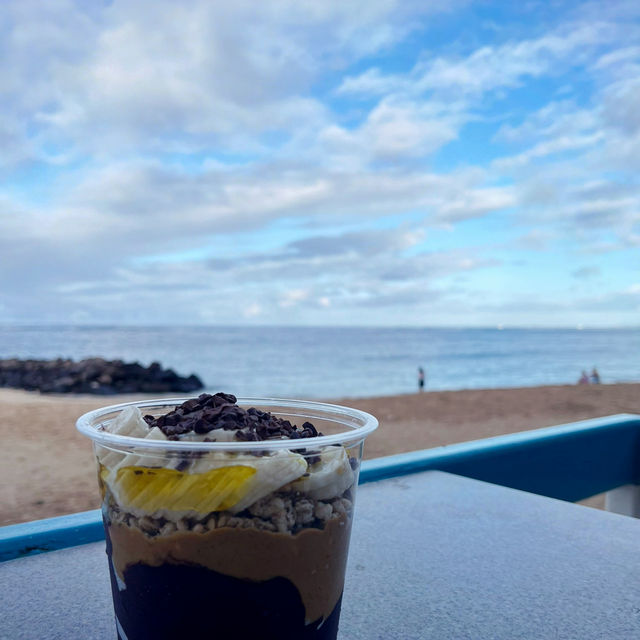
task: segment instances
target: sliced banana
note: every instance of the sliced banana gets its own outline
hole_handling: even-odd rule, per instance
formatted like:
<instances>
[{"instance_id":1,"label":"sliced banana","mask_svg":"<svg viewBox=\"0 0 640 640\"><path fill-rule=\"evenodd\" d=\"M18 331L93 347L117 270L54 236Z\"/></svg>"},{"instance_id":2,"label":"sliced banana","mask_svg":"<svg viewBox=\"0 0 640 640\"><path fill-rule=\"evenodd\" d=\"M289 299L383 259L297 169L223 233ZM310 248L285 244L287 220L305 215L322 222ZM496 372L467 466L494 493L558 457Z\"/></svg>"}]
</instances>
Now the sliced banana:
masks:
<instances>
[{"instance_id":1,"label":"sliced banana","mask_svg":"<svg viewBox=\"0 0 640 640\"><path fill-rule=\"evenodd\" d=\"M245 454L235 454L224 452L213 452L195 461L191 470L192 473L201 473L213 468L223 467L232 464L246 465L256 469L256 474L252 477L245 496L236 504L230 507L230 511L236 513L241 511L260 499L303 475L307 470L307 463L304 456L287 450L279 450L271 455L259 456L253 456Z\"/></svg>"},{"instance_id":2,"label":"sliced banana","mask_svg":"<svg viewBox=\"0 0 640 640\"><path fill-rule=\"evenodd\" d=\"M104 475L104 480L111 490L118 504L134 513L154 513L168 517L181 517L189 513L206 514L213 511L226 510L236 513L246 508L258 500L304 474L307 468L307 463L303 456L289 451L279 451L273 455L259 457L218 452L209 454L197 460L189 472L155 466L144 465L151 459L132 455L133 465L120 464Z\"/></svg>"},{"instance_id":3,"label":"sliced banana","mask_svg":"<svg viewBox=\"0 0 640 640\"><path fill-rule=\"evenodd\" d=\"M339 496L353 484L355 478L345 449L341 446L338 447L328 447L321 452L319 461L309 466L308 474L291 483L290 488L295 491L299 491L316 500L323 500Z\"/></svg>"},{"instance_id":4,"label":"sliced banana","mask_svg":"<svg viewBox=\"0 0 640 640\"><path fill-rule=\"evenodd\" d=\"M250 464L256 468L257 473L251 479L247 494L237 503L229 508L231 512L236 513L248 507L260 499L279 489L283 486L300 477L307 471L308 466L304 457L288 450L281 450L269 456L256 457L248 463L245 459L241 464Z\"/></svg>"},{"instance_id":5,"label":"sliced banana","mask_svg":"<svg viewBox=\"0 0 640 640\"><path fill-rule=\"evenodd\" d=\"M135 453L128 454L116 464L110 468L114 471L126 467L138 466L157 467L166 465L166 454L162 449L154 453L148 452L142 455ZM155 440L166 441L168 437L157 427L148 430L144 440Z\"/></svg>"},{"instance_id":6,"label":"sliced banana","mask_svg":"<svg viewBox=\"0 0 640 640\"><path fill-rule=\"evenodd\" d=\"M227 430L220 428L201 434L191 432L181 435L180 440L182 441L201 442L205 441L220 442L228 442L237 441L235 430Z\"/></svg>"},{"instance_id":7,"label":"sliced banana","mask_svg":"<svg viewBox=\"0 0 640 640\"><path fill-rule=\"evenodd\" d=\"M108 431L114 434L139 438L143 439L149 436L149 429L138 407L126 407L108 426ZM112 468L119 463L125 458L126 454L101 446L97 446L97 456L102 465L108 468Z\"/></svg>"},{"instance_id":8,"label":"sliced banana","mask_svg":"<svg viewBox=\"0 0 640 640\"><path fill-rule=\"evenodd\" d=\"M144 438L148 432L148 425L144 420L141 412L139 408L135 406L131 406L124 409L109 425L109 432L125 436Z\"/></svg>"}]
</instances>

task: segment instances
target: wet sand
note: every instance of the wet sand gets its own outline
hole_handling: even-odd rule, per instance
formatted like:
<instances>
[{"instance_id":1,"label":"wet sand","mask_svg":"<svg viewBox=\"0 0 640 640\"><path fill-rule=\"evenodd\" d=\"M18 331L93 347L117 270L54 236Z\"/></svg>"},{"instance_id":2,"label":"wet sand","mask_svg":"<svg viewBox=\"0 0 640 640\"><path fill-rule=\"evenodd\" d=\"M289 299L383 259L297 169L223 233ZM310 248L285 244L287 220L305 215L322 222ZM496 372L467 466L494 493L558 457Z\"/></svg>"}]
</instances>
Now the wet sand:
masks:
<instances>
[{"instance_id":1,"label":"wet sand","mask_svg":"<svg viewBox=\"0 0 640 640\"><path fill-rule=\"evenodd\" d=\"M620 413L640 413L640 384L613 385L556 386L504 389L449 391L360 399L331 399L336 402L356 407L376 415L381 427L366 440L365 458L376 457ZM97 508L99 499L91 444L75 430L75 419L84 412L106 405L138 399L145 396L48 396L23 391L0 389L0 434L3 444L0 450L0 526Z\"/></svg>"}]
</instances>

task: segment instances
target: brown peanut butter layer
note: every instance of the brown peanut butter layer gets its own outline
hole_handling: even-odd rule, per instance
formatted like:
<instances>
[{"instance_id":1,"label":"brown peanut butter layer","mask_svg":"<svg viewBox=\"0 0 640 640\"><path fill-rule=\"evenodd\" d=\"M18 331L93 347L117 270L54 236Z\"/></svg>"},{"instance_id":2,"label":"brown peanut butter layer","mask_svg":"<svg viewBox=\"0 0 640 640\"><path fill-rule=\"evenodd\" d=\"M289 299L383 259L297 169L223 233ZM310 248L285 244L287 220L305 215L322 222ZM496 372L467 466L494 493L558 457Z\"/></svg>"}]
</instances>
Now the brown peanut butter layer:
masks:
<instances>
[{"instance_id":1,"label":"brown peanut butter layer","mask_svg":"<svg viewBox=\"0 0 640 640\"><path fill-rule=\"evenodd\" d=\"M342 593L351 523L350 517L344 515L329 520L323 529L312 528L304 529L293 535L261 530L225 527L202 533L179 531L170 535L150 537L134 527L113 523L107 527L113 550L112 561L115 570L122 580L127 568L138 563L154 567L166 564L200 566L234 578L257 582L261 582L280 576L291 581L298 590L305 608L305 618L308 622L328 617L338 602Z\"/></svg>"}]
</instances>

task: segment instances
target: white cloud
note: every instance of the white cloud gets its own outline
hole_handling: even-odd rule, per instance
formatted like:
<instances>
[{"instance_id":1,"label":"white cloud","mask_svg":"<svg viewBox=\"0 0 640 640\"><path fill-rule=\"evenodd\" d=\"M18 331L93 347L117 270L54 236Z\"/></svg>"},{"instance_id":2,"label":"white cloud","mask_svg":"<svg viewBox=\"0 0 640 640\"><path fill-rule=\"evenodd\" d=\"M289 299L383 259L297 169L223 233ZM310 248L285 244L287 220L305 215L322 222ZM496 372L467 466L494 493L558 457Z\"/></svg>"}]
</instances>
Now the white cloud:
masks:
<instances>
[{"instance_id":1,"label":"white cloud","mask_svg":"<svg viewBox=\"0 0 640 640\"><path fill-rule=\"evenodd\" d=\"M508 42L498 46L483 46L465 57L458 58L426 56L416 64L408 74L385 74L375 68L369 69L356 77L346 77L336 92L340 94L386 95L396 93L414 96L430 93L436 96L455 96L455 100L466 99L503 88L514 88L522 85L526 78L558 73L564 69L584 63L599 45L613 41L617 35L615 29L605 21L595 21L590 23L578 23L562 27L555 32L534 39L517 42Z\"/></svg>"},{"instance_id":2,"label":"white cloud","mask_svg":"<svg viewBox=\"0 0 640 640\"><path fill-rule=\"evenodd\" d=\"M262 307L257 303L250 303L243 311L244 317L249 318L259 317L262 313ZM215 315L214 314L210 320L216 320Z\"/></svg>"},{"instance_id":3,"label":"white cloud","mask_svg":"<svg viewBox=\"0 0 640 640\"><path fill-rule=\"evenodd\" d=\"M605 139L604 132L596 132L592 134L580 136L563 136L541 142L521 153L517 155L497 160L493 165L500 170L508 171L516 167L529 165L534 160L538 158L546 158L552 155L570 152L578 151L585 148L592 148Z\"/></svg>"},{"instance_id":4,"label":"white cloud","mask_svg":"<svg viewBox=\"0 0 640 640\"><path fill-rule=\"evenodd\" d=\"M385 55L401 42L404 47L433 14L459 8L462 3L379 0L352 3L281 0L263 4L242 0L231 5L193 0L182 4L146 1L93 5L54 0L46 3L7 1L0 12L4 72L0 78L0 171L17 180L0 194L0 280L5 318L55 318L113 318L124 307L130 321L197 308L193 321L312 321L316 313L343 320L349 310L403 309L421 322L435 309L463 309L472 297L475 275L505 265L505 246L525 252L550 252L564 241L573 253L615 251L640 245L640 192L633 172L640 168L639 53L632 27L611 11L594 19L582 8L545 31L539 26L525 38L493 41L470 48L467 39L418 56L408 72L385 72ZM513 109L506 99L533 79L563 82L566 92L534 97L543 105L534 113ZM467 125L496 129L486 147L507 149L494 163L483 162L472 138L466 155ZM438 169L442 151L453 141L460 150L454 170ZM45 173L39 197L35 197L20 170ZM571 86L571 71L579 68L588 98ZM512 240L494 240L480 228L483 220ZM259 231L271 240L260 249ZM170 297L179 310L161 306ZM575 262L566 271L580 273Z\"/></svg>"},{"instance_id":5,"label":"white cloud","mask_svg":"<svg viewBox=\"0 0 640 640\"><path fill-rule=\"evenodd\" d=\"M305 289L293 289L285 292L280 298L278 303L280 307L284 308L288 308L296 306L301 303L305 301L309 298L309 291Z\"/></svg>"},{"instance_id":6,"label":"white cloud","mask_svg":"<svg viewBox=\"0 0 640 640\"><path fill-rule=\"evenodd\" d=\"M585 251L592 253L612 252L635 246L639 234L640 220L640 188L634 175L640 167L637 150L640 144L640 122L637 109L640 72L640 48L626 46L623 38L587 67L592 70L595 88L587 105L579 107L572 101L550 102L517 125L503 126L496 134L496 141L521 148L516 154L496 159L492 164L493 168L517 181L516 196L524 213L523 222L544 221L548 225L554 225L556 236L571 237Z\"/></svg>"},{"instance_id":7,"label":"white cloud","mask_svg":"<svg viewBox=\"0 0 640 640\"><path fill-rule=\"evenodd\" d=\"M400 102L393 100L383 100L370 111L365 121L355 129L349 130L334 124L327 127L320 134L321 140L330 155L339 157L350 156L356 158L356 162L397 161L406 158L419 158L430 154L457 137L458 127L453 114L434 110L431 105L412 102Z\"/></svg>"},{"instance_id":8,"label":"white cloud","mask_svg":"<svg viewBox=\"0 0 640 640\"><path fill-rule=\"evenodd\" d=\"M241 0L231 6L195 0L181 4L143 0L94 6L60 0L48 3L14 1L2 5L7 34L3 44L3 75L0 88L5 97L2 111L16 120L11 131L32 129L39 146L71 147L78 153L108 156L149 151L190 152L212 147L254 153L264 149L261 136L277 132L287 136L292 129L314 129L327 120L325 105L305 93L314 81L329 68L339 68L364 55L372 54L399 41L428 14L449 9L446 3L401 3L396 0L344 3L333 1L320 3L285 0L263 3ZM19 160L26 152L22 148L12 152Z\"/></svg>"},{"instance_id":9,"label":"white cloud","mask_svg":"<svg viewBox=\"0 0 640 640\"><path fill-rule=\"evenodd\" d=\"M357 76L347 76L335 91L336 95L349 95L354 94L364 96L381 96L391 94L405 90L406 86L406 82L402 76L397 75L385 74L377 68L373 67L363 72Z\"/></svg>"}]
</instances>

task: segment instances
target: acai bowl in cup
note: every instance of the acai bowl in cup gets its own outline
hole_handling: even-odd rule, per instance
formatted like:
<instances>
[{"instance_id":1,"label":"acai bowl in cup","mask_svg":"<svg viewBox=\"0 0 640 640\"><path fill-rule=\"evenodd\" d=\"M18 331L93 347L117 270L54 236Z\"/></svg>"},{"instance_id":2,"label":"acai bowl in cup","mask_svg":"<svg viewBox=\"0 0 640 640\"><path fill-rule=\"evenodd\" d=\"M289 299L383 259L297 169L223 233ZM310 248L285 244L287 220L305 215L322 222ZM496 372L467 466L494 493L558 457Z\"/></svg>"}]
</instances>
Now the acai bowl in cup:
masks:
<instances>
[{"instance_id":1,"label":"acai bowl in cup","mask_svg":"<svg viewBox=\"0 0 640 640\"><path fill-rule=\"evenodd\" d=\"M336 640L358 475L365 437L377 427L377 419L363 411L341 406L301 400L242 398L219 392L192 398L161 399L115 405L89 412L78 419L77 428L94 442L117 632L120 640L195 638L259 638L263 640Z\"/></svg>"}]
</instances>

